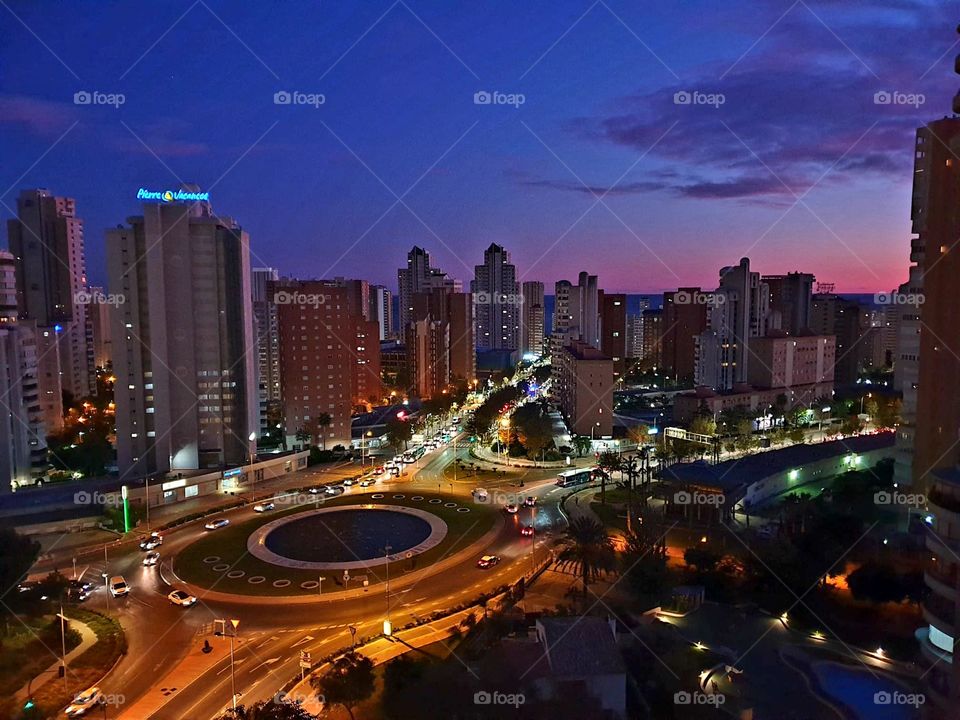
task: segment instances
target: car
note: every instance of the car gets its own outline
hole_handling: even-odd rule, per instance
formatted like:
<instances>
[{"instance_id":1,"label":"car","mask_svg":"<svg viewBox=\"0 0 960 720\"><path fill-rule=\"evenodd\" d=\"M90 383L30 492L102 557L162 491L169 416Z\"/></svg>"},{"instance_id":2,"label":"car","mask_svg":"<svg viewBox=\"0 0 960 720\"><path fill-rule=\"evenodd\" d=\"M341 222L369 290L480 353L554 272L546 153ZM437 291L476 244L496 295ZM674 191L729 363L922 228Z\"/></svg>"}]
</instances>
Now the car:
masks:
<instances>
[{"instance_id":1,"label":"car","mask_svg":"<svg viewBox=\"0 0 960 720\"><path fill-rule=\"evenodd\" d=\"M523 526L520 531L522 536L529 537L533 536L535 531L533 526Z\"/></svg>"},{"instance_id":2,"label":"car","mask_svg":"<svg viewBox=\"0 0 960 720\"><path fill-rule=\"evenodd\" d=\"M452 424L455 425L459 425L462 419L458 416L454 416L451 420Z\"/></svg>"},{"instance_id":3,"label":"car","mask_svg":"<svg viewBox=\"0 0 960 720\"><path fill-rule=\"evenodd\" d=\"M174 590L168 594L167 599L173 604L183 607L189 607L197 602L197 598L182 590Z\"/></svg>"},{"instance_id":4,"label":"car","mask_svg":"<svg viewBox=\"0 0 960 720\"><path fill-rule=\"evenodd\" d=\"M368 487L374 485L376 481L372 478L367 478L363 480L359 483L360 488L361 487Z\"/></svg>"},{"instance_id":5,"label":"car","mask_svg":"<svg viewBox=\"0 0 960 720\"><path fill-rule=\"evenodd\" d=\"M272 502L267 502L254 506L254 512L260 513L268 511L275 509L275 504Z\"/></svg>"},{"instance_id":6,"label":"car","mask_svg":"<svg viewBox=\"0 0 960 720\"><path fill-rule=\"evenodd\" d=\"M487 502L488 498L488 491L484 488L477 487L471 493L478 502Z\"/></svg>"},{"instance_id":7,"label":"car","mask_svg":"<svg viewBox=\"0 0 960 720\"><path fill-rule=\"evenodd\" d=\"M325 486L319 486L317 487L312 487L308 489L308 493L316 495L326 492Z\"/></svg>"},{"instance_id":8,"label":"car","mask_svg":"<svg viewBox=\"0 0 960 720\"><path fill-rule=\"evenodd\" d=\"M78 694L73 698L72 702L67 708L65 712L67 717L80 717L99 704L102 694L99 687L91 687Z\"/></svg>"},{"instance_id":9,"label":"car","mask_svg":"<svg viewBox=\"0 0 960 720\"><path fill-rule=\"evenodd\" d=\"M375 466L374 472L377 474L383 474L385 471L385 466L381 465L376 467Z\"/></svg>"},{"instance_id":10,"label":"car","mask_svg":"<svg viewBox=\"0 0 960 720\"><path fill-rule=\"evenodd\" d=\"M507 513L511 514L515 514L519 511L519 507L515 504L510 503L506 505L504 509Z\"/></svg>"},{"instance_id":11,"label":"car","mask_svg":"<svg viewBox=\"0 0 960 720\"><path fill-rule=\"evenodd\" d=\"M477 563L477 567L484 569L492 567L500 562L501 557L494 555L484 555L479 559Z\"/></svg>"},{"instance_id":12,"label":"car","mask_svg":"<svg viewBox=\"0 0 960 720\"><path fill-rule=\"evenodd\" d=\"M341 483L345 486L351 486L355 484L355 480L351 478L345 478Z\"/></svg>"},{"instance_id":13,"label":"car","mask_svg":"<svg viewBox=\"0 0 960 720\"><path fill-rule=\"evenodd\" d=\"M141 550L149 551L154 549L163 543L163 537L158 532L154 532L140 540L139 546Z\"/></svg>"},{"instance_id":14,"label":"car","mask_svg":"<svg viewBox=\"0 0 960 720\"><path fill-rule=\"evenodd\" d=\"M143 559L142 564L145 566L153 566L157 565L160 559L160 553L156 551L153 551L146 554Z\"/></svg>"},{"instance_id":15,"label":"car","mask_svg":"<svg viewBox=\"0 0 960 720\"><path fill-rule=\"evenodd\" d=\"M527 496L524 501L524 506L529 507L534 507L536 504L536 497L532 496Z\"/></svg>"},{"instance_id":16,"label":"car","mask_svg":"<svg viewBox=\"0 0 960 720\"><path fill-rule=\"evenodd\" d=\"M223 518L213 520L209 521L204 525L205 530L211 531L225 527L230 524L229 519Z\"/></svg>"},{"instance_id":17,"label":"car","mask_svg":"<svg viewBox=\"0 0 960 720\"><path fill-rule=\"evenodd\" d=\"M326 494L331 495L335 495L343 493L346 489L342 486L338 485L327 485L324 490Z\"/></svg>"},{"instance_id":18,"label":"car","mask_svg":"<svg viewBox=\"0 0 960 720\"><path fill-rule=\"evenodd\" d=\"M80 590L84 591L88 593L94 588L94 583L78 579L72 579L68 581L68 586L72 589Z\"/></svg>"},{"instance_id":19,"label":"car","mask_svg":"<svg viewBox=\"0 0 960 720\"><path fill-rule=\"evenodd\" d=\"M126 583L124 577L119 575L111 578L109 584L109 589L113 597L126 596L129 592L129 587Z\"/></svg>"}]
</instances>

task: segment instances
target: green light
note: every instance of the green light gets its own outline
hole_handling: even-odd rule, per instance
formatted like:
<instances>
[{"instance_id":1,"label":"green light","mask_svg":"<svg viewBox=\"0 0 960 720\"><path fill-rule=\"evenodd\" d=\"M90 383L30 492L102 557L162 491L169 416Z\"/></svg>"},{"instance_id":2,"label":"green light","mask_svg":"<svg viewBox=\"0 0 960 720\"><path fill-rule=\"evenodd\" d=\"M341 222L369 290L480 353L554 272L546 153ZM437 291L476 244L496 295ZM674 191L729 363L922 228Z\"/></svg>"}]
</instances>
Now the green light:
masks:
<instances>
[{"instance_id":1,"label":"green light","mask_svg":"<svg viewBox=\"0 0 960 720\"><path fill-rule=\"evenodd\" d=\"M25 703L23 707L24 710L28 710L33 708L35 705L32 699L28 699Z\"/></svg>"}]
</instances>

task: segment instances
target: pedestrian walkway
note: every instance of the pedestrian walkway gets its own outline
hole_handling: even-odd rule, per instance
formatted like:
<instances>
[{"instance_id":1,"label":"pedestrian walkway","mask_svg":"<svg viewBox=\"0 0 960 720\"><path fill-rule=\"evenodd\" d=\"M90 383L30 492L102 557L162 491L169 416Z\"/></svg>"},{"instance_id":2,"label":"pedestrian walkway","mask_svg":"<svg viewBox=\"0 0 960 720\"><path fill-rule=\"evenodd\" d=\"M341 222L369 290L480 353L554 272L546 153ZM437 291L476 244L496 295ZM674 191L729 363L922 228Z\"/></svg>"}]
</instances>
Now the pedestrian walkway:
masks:
<instances>
[{"instance_id":1,"label":"pedestrian walkway","mask_svg":"<svg viewBox=\"0 0 960 720\"><path fill-rule=\"evenodd\" d=\"M81 643L72 650L66 654L65 663L69 671L70 663L96 644L97 638L94 630L84 623L68 618L69 624L81 634ZM58 667L62 664L59 658L45 670L41 672L19 690L15 696L17 702L21 703L27 699L29 693L35 691L40 687L58 676Z\"/></svg>"},{"instance_id":2,"label":"pedestrian walkway","mask_svg":"<svg viewBox=\"0 0 960 720\"><path fill-rule=\"evenodd\" d=\"M139 720L150 717L175 696L178 689L184 689L230 654L230 640L225 637L212 636L206 639L211 649L208 653L203 652L204 644L199 637L192 642L189 652L176 667L164 676L161 682L154 683L147 693L120 714L120 720ZM242 638L235 641L235 651L246 642Z\"/></svg>"}]
</instances>

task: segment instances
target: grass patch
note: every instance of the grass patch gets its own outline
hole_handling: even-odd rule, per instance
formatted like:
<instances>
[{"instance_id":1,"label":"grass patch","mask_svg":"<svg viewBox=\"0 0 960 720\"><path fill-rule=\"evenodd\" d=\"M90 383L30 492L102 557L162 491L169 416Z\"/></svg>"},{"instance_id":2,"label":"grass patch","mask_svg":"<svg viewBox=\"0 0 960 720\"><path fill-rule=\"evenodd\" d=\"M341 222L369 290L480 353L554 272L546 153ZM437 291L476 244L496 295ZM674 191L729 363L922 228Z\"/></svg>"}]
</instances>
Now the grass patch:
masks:
<instances>
[{"instance_id":1,"label":"grass patch","mask_svg":"<svg viewBox=\"0 0 960 720\"><path fill-rule=\"evenodd\" d=\"M63 680L54 672L41 676L42 684L35 682L31 691L36 707L31 715L19 714L22 707L14 707L10 698L9 705L0 705L5 717L52 717L70 702L75 694L96 684L126 650L126 638L118 621L99 613L76 607L65 608L66 617L85 623L92 629L97 637L97 643L68 663L67 686L65 690ZM47 669L57 660L40 644L38 650L26 644L20 653L8 653L8 646L4 643L3 656L5 663L11 658L19 661L20 665L15 673L1 672L0 695L9 697L18 691L30 678ZM55 645L47 645L59 653L59 628ZM68 652L72 649L68 642Z\"/></svg>"},{"instance_id":2,"label":"grass patch","mask_svg":"<svg viewBox=\"0 0 960 720\"><path fill-rule=\"evenodd\" d=\"M313 595L318 591L301 589L300 584L306 581L317 581L319 575L324 575L323 593L343 590L341 571L316 571L282 567L260 560L247 552L247 539L254 530L266 523L320 507L355 507L365 504L384 504L417 508L438 516L448 525L447 535L439 545L412 558L391 562L390 577L397 578L466 548L489 531L499 516L498 510L488 506L471 503L463 498L427 492L378 491L385 497L373 500L370 494L341 497L266 513L251 520L211 532L179 553L174 561L175 572L185 581L220 592L267 596ZM366 573L370 586L378 583L385 574L384 563L377 563L364 570L350 571L353 578ZM214 572L211 564L202 561L209 556L216 556L232 570L242 570L246 575L234 579L226 577L226 573ZM470 513L459 513L456 508L446 508L441 504L429 504L429 500L435 498L457 503L457 507L470 507ZM282 579L291 580L291 585L276 589L271 583ZM246 580L253 576L264 576L266 581L252 585ZM415 496L425 497L421 502L410 500ZM392 499L395 494L404 494L404 499Z\"/></svg>"}]
</instances>

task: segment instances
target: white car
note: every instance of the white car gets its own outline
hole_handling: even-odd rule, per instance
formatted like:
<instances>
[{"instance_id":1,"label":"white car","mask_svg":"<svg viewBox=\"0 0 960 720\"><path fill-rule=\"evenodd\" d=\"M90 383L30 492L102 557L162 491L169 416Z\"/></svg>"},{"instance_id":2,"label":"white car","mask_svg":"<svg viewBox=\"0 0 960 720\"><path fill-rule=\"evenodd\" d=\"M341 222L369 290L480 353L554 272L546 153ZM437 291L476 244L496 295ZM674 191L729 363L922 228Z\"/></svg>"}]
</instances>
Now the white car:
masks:
<instances>
[{"instance_id":1,"label":"white car","mask_svg":"<svg viewBox=\"0 0 960 720\"><path fill-rule=\"evenodd\" d=\"M209 531L218 529L226 526L230 523L229 519L223 518L218 519L209 521L205 524L204 528Z\"/></svg>"},{"instance_id":2,"label":"white car","mask_svg":"<svg viewBox=\"0 0 960 720\"><path fill-rule=\"evenodd\" d=\"M143 559L142 564L145 566L153 566L157 565L160 559L160 553L156 551L153 551L146 554Z\"/></svg>"},{"instance_id":3,"label":"white car","mask_svg":"<svg viewBox=\"0 0 960 720\"><path fill-rule=\"evenodd\" d=\"M351 478L345 478L341 483L345 486L350 486L354 485L355 481Z\"/></svg>"},{"instance_id":4,"label":"white car","mask_svg":"<svg viewBox=\"0 0 960 720\"><path fill-rule=\"evenodd\" d=\"M269 511L275 509L275 504L272 502L267 502L254 506L254 511L258 513Z\"/></svg>"},{"instance_id":5,"label":"white car","mask_svg":"<svg viewBox=\"0 0 960 720\"><path fill-rule=\"evenodd\" d=\"M71 704L67 708L65 712L67 717L81 717L98 704L102 695L99 687L91 687L75 696Z\"/></svg>"},{"instance_id":6,"label":"white car","mask_svg":"<svg viewBox=\"0 0 960 720\"><path fill-rule=\"evenodd\" d=\"M110 578L109 589L113 597L126 596L129 592L129 587L126 583L124 577L119 575Z\"/></svg>"},{"instance_id":7,"label":"white car","mask_svg":"<svg viewBox=\"0 0 960 720\"><path fill-rule=\"evenodd\" d=\"M340 494L344 492L344 487L337 485L329 485L325 487L325 493L329 495L335 495Z\"/></svg>"},{"instance_id":8,"label":"white car","mask_svg":"<svg viewBox=\"0 0 960 720\"><path fill-rule=\"evenodd\" d=\"M515 514L520 510L516 504L509 504L505 506L506 513Z\"/></svg>"},{"instance_id":9,"label":"white car","mask_svg":"<svg viewBox=\"0 0 960 720\"><path fill-rule=\"evenodd\" d=\"M374 485L376 481L372 478L368 478L363 480L359 483L360 487L368 487Z\"/></svg>"},{"instance_id":10,"label":"white car","mask_svg":"<svg viewBox=\"0 0 960 720\"><path fill-rule=\"evenodd\" d=\"M140 541L139 545L142 550L150 551L163 543L163 537L158 532L154 532L144 538Z\"/></svg>"},{"instance_id":11,"label":"white car","mask_svg":"<svg viewBox=\"0 0 960 720\"><path fill-rule=\"evenodd\" d=\"M197 598L181 590L176 590L169 593L167 597L170 602L181 607L189 607L197 602Z\"/></svg>"}]
</instances>

